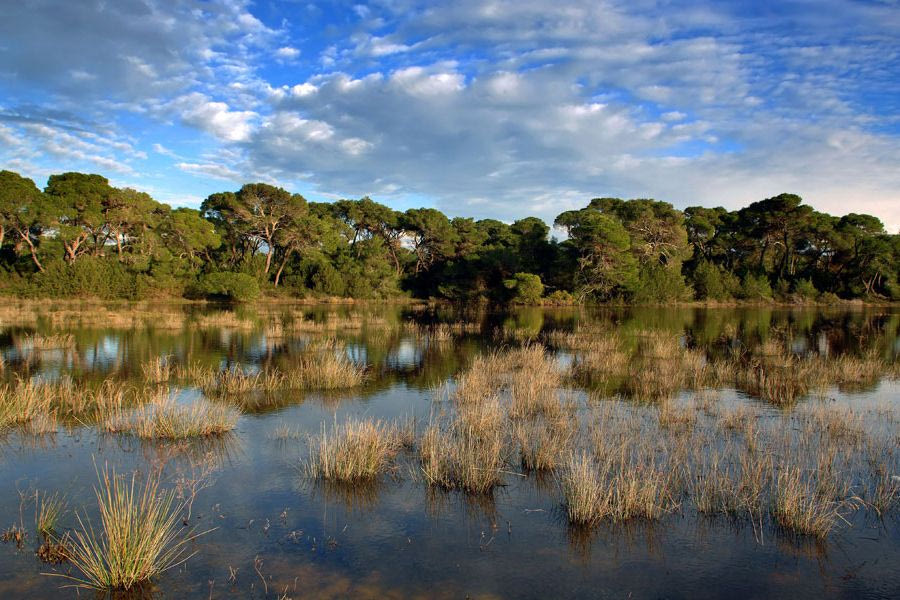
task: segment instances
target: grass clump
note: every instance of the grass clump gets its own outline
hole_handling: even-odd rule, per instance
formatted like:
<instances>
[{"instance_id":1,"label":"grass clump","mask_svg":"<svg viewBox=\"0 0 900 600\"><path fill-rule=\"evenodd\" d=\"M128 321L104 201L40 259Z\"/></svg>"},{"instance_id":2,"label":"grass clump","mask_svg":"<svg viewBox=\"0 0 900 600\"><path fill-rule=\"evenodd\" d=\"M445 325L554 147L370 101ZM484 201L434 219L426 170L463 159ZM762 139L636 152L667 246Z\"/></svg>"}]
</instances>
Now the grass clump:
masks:
<instances>
[{"instance_id":1,"label":"grass clump","mask_svg":"<svg viewBox=\"0 0 900 600\"><path fill-rule=\"evenodd\" d=\"M52 399L45 386L35 384L31 382L24 382L20 380L13 384L0 387L0 429L27 424L40 415L50 413L52 409Z\"/></svg>"},{"instance_id":2,"label":"grass clump","mask_svg":"<svg viewBox=\"0 0 900 600\"><path fill-rule=\"evenodd\" d=\"M54 532L58 523L59 519L66 511L66 500L57 493L50 494L45 493L43 494L36 494L36 502L35 523L37 531L41 534L47 536Z\"/></svg>"},{"instance_id":3,"label":"grass clump","mask_svg":"<svg viewBox=\"0 0 900 600\"><path fill-rule=\"evenodd\" d=\"M75 347L75 339L73 335L68 333L62 334L52 334L44 335L36 333L22 336L15 339L14 343L17 349L21 351L28 349L39 351L49 350L68 349Z\"/></svg>"},{"instance_id":4,"label":"grass clump","mask_svg":"<svg viewBox=\"0 0 900 600\"><path fill-rule=\"evenodd\" d=\"M305 467L310 477L331 481L351 483L361 481L371 481L389 469L392 459L400 449L400 438L396 425L370 419L362 421L349 420L342 424L334 423L329 433L323 425L321 434L310 440L310 455Z\"/></svg>"},{"instance_id":5,"label":"grass clump","mask_svg":"<svg viewBox=\"0 0 900 600\"><path fill-rule=\"evenodd\" d=\"M772 514L777 524L785 529L801 534L824 538L842 518L839 511L841 503L833 500L834 494L829 492L828 485L805 473L801 468L786 466L780 470L776 480Z\"/></svg>"},{"instance_id":6,"label":"grass clump","mask_svg":"<svg viewBox=\"0 0 900 600\"><path fill-rule=\"evenodd\" d=\"M145 382L156 384L167 383L173 374L173 369L170 363L169 357L156 357L156 358L142 364L141 367Z\"/></svg>"},{"instance_id":7,"label":"grass clump","mask_svg":"<svg viewBox=\"0 0 900 600\"><path fill-rule=\"evenodd\" d=\"M199 401L188 404L180 404L168 398L159 403L142 406L133 413L114 417L107 422L106 429L111 432L127 432L144 439L155 439L178 440L222 435L234 429L237 423L238 413L234 408L223 404Z\"/></svg>"},{"instance_id":8,"label":"grass clump","mask_svg":"<svg viewBox=\"0 0 900 600\"><path fill-rule=\"evenodd\" d=\"M188 538L181 535L180 519L181 507L175 500L175 492L161 489L158 479L150 477L141 485L134 474L129 480L115 476L115 471L104 470L96 493L100 515L100 526L96 531L90 521L77 516L80 529L75 530L68 553L68 558L77 571L77 575L61 575L74 581L77 586L103 591L129 590L146 582L163 572L187 560L186 545Z\"/></svg>"},{"instance_id":9,"label":"grass clump","mask_svg":"<svg viewBox=\"0 0 900 600\"><path fill-rule=\"evenodd\" d=\"M468 411L466 417L433 418L426 429L420 444L420 457L423 474L429 483L448 489L459 489L478 494L487 493L502 482L502 470L506 462L506 450L503 412L498 412L496 401L481 409Z\"/></svg>"},{"instance_id":10,"label":"grass clump","mask_svg":"<svg viewBox=\"0 0 900 600\"><path fill-rule=\"evenodd\" d=\"M560 462L569 450L573 442L577 429L577 422L572 414L517 423L514 430L514 438L518 446L522 468L526 471L549 471L557 468Z\"/></svg>"},{"instance_id":11,"label":"grass clump","mask_svg":"<svg viewBox=\"0 0 900 600\"><path fill-rule=\"evenodd\" d=\"M326 390L356 387L364 383L366 376L366 369L347 358L344 354L325 353L319 356L302 357L298 365L287 372L286 377L289 387L296 389L311 389Z\"/></svg>"},{"instance_id":12,"label":"grass clump","mask_svg":"<svg viewBox=\"0 0 900 600\"><path fill-rule=\"evenodd\" d=\"M601 519L603 515L604 495L603 482L591 456L585 452L571 455L562 474L561 483L567 517L570 523L577 525L592 525Z\"/></svg>"}]
</instances>

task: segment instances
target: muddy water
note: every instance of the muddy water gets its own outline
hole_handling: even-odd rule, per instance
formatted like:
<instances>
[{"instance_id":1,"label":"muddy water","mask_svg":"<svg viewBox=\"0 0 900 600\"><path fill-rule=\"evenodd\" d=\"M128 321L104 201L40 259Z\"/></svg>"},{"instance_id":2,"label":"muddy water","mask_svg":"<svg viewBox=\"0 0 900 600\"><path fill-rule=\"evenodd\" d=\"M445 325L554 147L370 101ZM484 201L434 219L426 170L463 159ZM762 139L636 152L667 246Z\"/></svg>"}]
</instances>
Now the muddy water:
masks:
<instances>
[{"instance_id":1,"label":"muddy water","mask_svg":"<svg viewBox=\"0 0 900 600\"><path fill-rule=\"evenodd\" d=\"M193 558L163 575L137 597L169 598L322 597L523 598L567 597L766 598L900 598L900 517L896 508L878 518L865 511L853 511L823 542L796 536L765 523L699 515L688 501L659 521L601 525L589 531L568 527L558 484L553 475L537 476L512 469L494 495L477 497L432 489L420 479L414 456L401 457L397 471L369 487L349 489L308 481L300 467L307 448L305 436L347 416L428 420L437 388L467 366L478 352L593 322L603 322L624 332L659 328L680 333L686 343L716 356L737 344L754 345L776 336L788 341L793 352L827 354L874 352L892 361L900 351L900 312L890 310L820 311L698 309L542 310L479 314L429 310L310 307L299 309L312 324L357 319L354 325L272 337L263 327L199 326L197 313L212 309L177 308L188 313L180 328L139 327L116 329L97 324L61 324L46 313L26 325L6 324L0 332L5 377L70 378L81 383L111 378L139 382L142 362L167 355L175 362L262 368L288 364L315 336L334 336L350 357L369 366L371 379L361 390L325 393L286 392L247 402L234 432L226 437L187 444L156 443L100 433L93 427L60 426L56 433L37 435L11 430L0 439L0 528L22 522L29 533L24 544L0 543L0 598L76 597L76 591L48 573L65 573L68 567L44 565L35 557L34 507L28 498L34 490L64 493L70 510L61 520L62 529L77 527L74 511L97 522L94 492L98 469L110 464L120 473L162 470L168 486L205 472L209 484L195 493L190 523L205 534L192 543ZM862 387L828 390L830 399L855 406L895 406L900 400L900 383L886 379ZM76 345L67 349L34 351L17 342L27 333L72 332ZM723 389L720 402L758 404L764 418L780 419L783 412L737 390ZM462 319L473 324L443 339L421 334L422 330ZM576 390L580 413L590 415L592 399ZM900 435L893 424L877 423L891 440ZM172 392L189 398L201 392L189 388Z\"/></svg>"}]
</instances>

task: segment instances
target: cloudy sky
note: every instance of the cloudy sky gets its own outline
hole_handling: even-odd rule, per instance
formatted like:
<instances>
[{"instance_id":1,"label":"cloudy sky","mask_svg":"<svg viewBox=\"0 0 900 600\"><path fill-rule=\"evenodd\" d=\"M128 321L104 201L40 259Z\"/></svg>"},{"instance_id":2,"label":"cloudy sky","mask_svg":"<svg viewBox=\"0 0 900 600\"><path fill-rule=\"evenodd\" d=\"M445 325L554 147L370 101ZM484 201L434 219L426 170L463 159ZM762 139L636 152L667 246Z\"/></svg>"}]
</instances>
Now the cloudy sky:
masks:
<instances>
[{"instance_id":1,"label":"cloudy sky","mask_svg":"<svg viewBox=\"0 0 900 600\"><path fill-rule=\"evenodd\" d=\"M696 204L736 207L785 191L797 193L820 211L876 213L895 232L900 226L900 4L895 0L809 0L688 2L659 0L526 0L423 3L401 0L365 4L257 0L21 0L0 6L0 166L32 177L42 186L49 173L73 170L104 173L115 184L139 188L170 204L196 206L206 195L257 180L277 183L315 200L367 195L397 208L432 205L452 215L513 219L534 214L548 220L597 196L652 197L683 207Z\"/></svg>"}]
</instances>

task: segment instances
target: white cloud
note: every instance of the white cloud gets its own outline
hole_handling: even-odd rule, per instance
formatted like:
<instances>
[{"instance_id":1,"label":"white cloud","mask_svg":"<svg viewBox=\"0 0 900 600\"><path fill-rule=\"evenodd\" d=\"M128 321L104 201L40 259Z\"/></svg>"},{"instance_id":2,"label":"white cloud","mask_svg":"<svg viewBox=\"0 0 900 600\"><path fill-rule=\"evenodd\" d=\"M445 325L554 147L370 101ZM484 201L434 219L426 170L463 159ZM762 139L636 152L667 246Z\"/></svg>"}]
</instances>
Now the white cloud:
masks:
<instances>
[{"instance_id":1,"label":"white cloud","mask_svg":"<svg viewBox=\"0 0 900 600\"><path fill-rule=\"evenodd\" d=\"M389 80L400 89L410 94L428 96L449 94L462 90L465 86L464 76L459 73L450 71L446 72L431 72L423 67L415 66L397 70L391 73Z\"/></svg>"},{"instance_id":2,"label":"white cloud","mask_svg":"<svg viewBox=\"0 0 900 600\"><path fill-rule=\"evenodd\" d=\"M296 48L288 46L284 46L277 49L274 54L276 58L284 60L291 60L295 59L300 56L301 52Z\"/></svg>"},{"instance_id":3,"label":"white cloud","mask_svg":"<svg viewBox=\"0 0 900 600\"><path fill-rule=\"evenodd\" d=\"M0 75L8 89L0 115L0 153L6 164L96 165L105 169L132 169L144 157L136 147L158 142L153 151L179 160L177 169L202 177L236 180L239 176L308 181L326 195L401 194L428 198L452 213L512 219L534 212L547 219L596 195L655 196L682 206L699 203L736 206L784 191L797 191L819 209L874 211L895 228L900 224L899 143L895 113L898 11L877 4L836 2L824 11L804 3L779 3L775 17L747 13L742 2L725 2L699 7L613 0L520 0L381 3L334 9L324 48L289 37L297 23L270 29L247 0L76 4L34 0L0 21ZM121 133L139 118L186 126L211 135L194 149L170 153L164 139L137 140ZM868 96L887 98L880 113ZM301 18L313 20L325 12L308 9Z\"/></svg>"},{"instance_id":4,"label":"white cloud","mask_svg":"<svg viewBox=\"0 0 900 600\"><path fill-rule=\"evenodd\" d=\"M194 92L177 98L171 103L171 107L180 117L182 121L209 133L223 140L235 142L245 140L249 137L258 114L252 111L239 111L231 110L227 103L213 100L198 92Z\"/></svg>"},{"instance_id":5,"label":"white cloud","mask_svg":"<svg viewBox=\"0 0 900 600\"><path fill-rule=\"evenodd\" d=\"M179 169L187 173L228 181L237 182L241 181L241 174L221 164L213 163L195 163L181 162L174 165Z\"/></svg>"},{"instance_id":6,"label":"white cloud","mask_svg":"<svg viewBox=\"0 0 900 600\"><path fill-rule=\"evenodd\" d=\"M178 158L178 155L173 151L158 143L154 143L152 147L154 151L158 154L169 157L174 158Z\"/></svg>"}]
</instances>

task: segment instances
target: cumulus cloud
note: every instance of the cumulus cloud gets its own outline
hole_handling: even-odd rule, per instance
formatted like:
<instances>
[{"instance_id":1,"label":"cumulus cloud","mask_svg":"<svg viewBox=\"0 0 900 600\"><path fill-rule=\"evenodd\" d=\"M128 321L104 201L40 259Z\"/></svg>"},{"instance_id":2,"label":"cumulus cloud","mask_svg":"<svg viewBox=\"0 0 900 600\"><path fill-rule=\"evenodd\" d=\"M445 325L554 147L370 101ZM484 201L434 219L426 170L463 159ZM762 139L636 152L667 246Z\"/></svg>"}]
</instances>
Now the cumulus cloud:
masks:
<instances>
[{"instance_id":1,"label":"cumulus cloud","mask_svg":"<svg viewBox=\"0 0 900 600\"><path fill-rule=\"evenodd\" d=\"M209 133L224 141L244 141L249 137L253 127L253 122L258 116L256 112L232 110L227 103L213 100L199 92L194 92L175 99L168 107L178 115L182 121Z\"/></svg>"},{"instance_id":2,"label":"cumulus cloud","mask_svg":"<svg viewBox=\"0 0 900 600\"><path fill-rule=\"evenodd\" d=\"M831 0L826 10L803 3L783 3L762 14L737 1L699 7L685 2L578 0L562 4L541 0L462 0L452 3L381 3L315 11L292 14L276 28L265 23L255 6L243 0L95 3L77 6L37 0L14 10L1 23L0 82L12 107L0 115L0 142L11 140L0 153L8 164L87 164L124 172L145 159L126 125L137 117L204 134L193 154L180 143L178 156L167 149L167 138L141 140L157 154L177 159L176 170L193 176L238 181L244 176L313 184L322 196L376 194L389 203L394 196L424 197L451 213L512 219L533 213L548 219L597 195L654 196L682 207L693 204L737 206L785 191L798 192L817 208L840 214L849 210L876 212L895 230L900 224L900 154L898 77L900 12L887 5ZM313 41L314 29L328 32Z\"/></svg>"},{"instance_id":3,"label":"cumulus cloud","mask_svg":"<svg viewBox=\"0 0 900 600\"><path fill-rule=\"evenodd\" d=\"M284 46L277 49L274 53L275 57L279 59L286 60L291 60L295 59L300 56L301 53L299 49L292 47L288 46Z\"/></svg>"}]
</instances>

